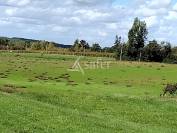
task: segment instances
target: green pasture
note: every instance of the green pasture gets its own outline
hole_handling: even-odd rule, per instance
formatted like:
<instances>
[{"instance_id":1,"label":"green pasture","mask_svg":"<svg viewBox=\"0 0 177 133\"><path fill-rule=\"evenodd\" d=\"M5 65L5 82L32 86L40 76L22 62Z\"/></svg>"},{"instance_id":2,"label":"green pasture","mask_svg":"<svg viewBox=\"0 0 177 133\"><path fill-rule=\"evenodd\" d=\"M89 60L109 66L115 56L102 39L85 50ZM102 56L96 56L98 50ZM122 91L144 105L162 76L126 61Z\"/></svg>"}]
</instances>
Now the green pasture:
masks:
<instances>
[{"instance_id":1,"label":"green pasture","mask_svg":"<svg viewBox=\"0 0 177 133\"><path fill-rule=\"evenodd\" d=\"M93 57L81 57L80 64L84 71L84 76L81 72L73 71L68 71L73 65L77 58L76 56L37 54L30 54L4 53L0 53L0 132L5 133L89 133L171 133L177 133L177 97L168 95L164 97L160 97L162 90L167 83L177 83L177 65L155 63L137 62L118 62L111 58L102 58L102 62L108 62L110 63L109 67L101 68L100 64L94 69L84 69L85 64L88 64L92 62L97 62L98 59Z\"/></svg>"}]
</instances>

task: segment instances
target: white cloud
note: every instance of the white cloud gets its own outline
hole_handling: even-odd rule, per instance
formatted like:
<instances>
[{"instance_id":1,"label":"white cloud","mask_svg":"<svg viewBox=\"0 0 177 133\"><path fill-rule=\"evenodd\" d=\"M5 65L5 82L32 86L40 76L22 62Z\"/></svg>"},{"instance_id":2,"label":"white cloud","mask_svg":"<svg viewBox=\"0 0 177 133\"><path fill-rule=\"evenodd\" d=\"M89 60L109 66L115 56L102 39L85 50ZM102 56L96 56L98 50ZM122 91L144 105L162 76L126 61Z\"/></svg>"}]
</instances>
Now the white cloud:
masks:
<instances>
[{"instance_id":1,"label":"white cloud","mask_svg":"<svg viewBox=\"0 0 177 133\"><path fill-rule=\"evenodd\" d=\"M7 3L11 5L24 6L30 3L32 1L28 0L7 0Z\"/></svg>"},{"instance_id":2,"label":"white cloud","mask_svg":"<svg viewBox=\"0 0 177 133\"><path fill-rule=\"evenodd\" d=\"M110 15L110 14L105 12L101 12L97 10L90 10L80 9L82 10L78 10L73 13L78 16L78 15L82 17L82 18L91 19L89 20L94 20L103 18L111 16Z\"/></svg>"},{"instance_id":3,"label":"white cloud","mask_svg":"<svg viewBox=\"0 0 177 133\"><path fill-rule=\"evenodd\" d=\"M0 21L0 25L2 26L11 24L13 23L9 22L9 20L7 18L3 19L5 18L1 18Z\"/></svg>"},{"instance_id":4,"label":"white cloud","mask_svg":"<svg viewBox=\"0 0 177 133\"><path fill-rule=\"evenodd\" d=\"M106 26L108 29L113 29L114 30L118 28L117 23L107 23Z\"/></svg>"},{"instance_id":5,"label":"white cloud","mask_svg":"<svg viewBox=\"0 0 177 133\"><path fill-rule=\"evenodd\" d=\"M173 10L177 11L177 3L173 6Z\"/></svg>"},{"instance_id":6,"label":"white cloud","mask_svg":"<svg viewBox=\"0 0 177 133\"><path fill-rule=\"evenodd\" d=\"M169 11L169 15L165 17L166 19L170 21L170 20L174 20L177 21L177 12L173 11Z\"/></svg>"},{"instance_id":7,"label":"white cloud","mask_svg":"<svg viewBox=\"0 0 177 133\"><path fill-rule=\"evenodd\" d=\"M154 8L166 8L170 5L171 1L172 0L149 0L151 1L147 1L148 6Z\"/></svg>"},{"instance_id":8,"label":"white cloud","mask_svg":"<svg viewBox=\"0 0 177 133\"><path fill-rule=\"evenodd\" d=\"M17 5L22 6L24 6L30 3L32 1L28 0L18 0Z\"/></svg>"},{"instance_id":9,"label":"white cloud","mask_svg":"<svg viewBox=\"0 0 177 133\"><path fill-rule=\"evenodd\" d=\"M136 12L136 14L141 16L148 17L158 15L164 15L168 13L168 10L165 8L161 8L155 9L149 8L143 5L143 6L140 7Z\"/></svg>"},{"instance_id":10,"label":"white cloud","mask_svg":"<svg viewBox=\"0 0 177 133\"><path fill-rule=\"evenodd\" d=\"M103 36L101 37L106 37L108 34L104 31L98 31L98 35Z\"/></svg>"},{"instance_id":11,"label":"white cloud","mask_svg":"<svg viewBox=\"0 0 177 133\"><path fill-rule=\"evenodd\" d=\"M148 17L144 19L147 24L148 27L150 28L159 24L158 18L155 16L150 16L152 17Z\"/></svg>"},{"instance_id":12,"label":"white cloud","mask_svg":"<svg viewBox=\"0 0 177 133\"><path fill-rule=\"evenodd\" d=\"M78 24L81 24L82 22L80 18L78 17L74 17L74 16L70 18L70 20Z\"/></svg>"},{"instance_id":13,"label":"white cloud","mask_svg":"<svg viewBox=\"0 0 177 133\"><path fill-rule=\"evenodd\" d=\"M17 9L18 8L9 8L5 10L5 12L7 15L12 16L16 13Z\"/></svg>"},{"instance_id":14,"label":"white cloud","mask_svg":"<svg viewBox=\"0 0 177 133\"><path fill-rule=\"evenodd\" d=\"M59 8L52 9L52 12L55 14L63 14L67 12L66 8L65 8L57 7Z\"/></svg>"},{"instance_id":15,"label":"white cloud","mask_svg":"<svg viewBox=\"0 0 177 133\"><path fill-rule=\"evenodd\" d=\"M155 38L165 38L170 39L174 42L177 42L176 38L177 20L177 3L172 5L171 0L133 0L127 3L125 5L123 0L120 5L116 3L120 1L114 2L116 0L51 0L0 0L0 24L1 28L0 33L2 35L24 36L32 38L41 39L47 39L67 44L72 43L75 38L81 37L84 39L88 39L89 42L103 42L104 45L114 43L113 37L117 34L121 35L126 37L129 29L131 28L133 21L134 17L139 17L141 19L146 21L147 25L150 30L149 34ZM173 31L170 27L170 37L164 31L170 24L173 29ZM135 3L132 5L132 1Z\"/></svg>"},{"instance_id":16,"label":"white cloud","mask_svg":"<svg viewBox=\"0 0 177 133\"><path fill-rule=\"evenodd\" d=\"M57 32L61 32L59 33L66 32L70 29L68 27L56 26L51 25L50 28L51 26L52 31Z\"/></svg>"}]
</instances>

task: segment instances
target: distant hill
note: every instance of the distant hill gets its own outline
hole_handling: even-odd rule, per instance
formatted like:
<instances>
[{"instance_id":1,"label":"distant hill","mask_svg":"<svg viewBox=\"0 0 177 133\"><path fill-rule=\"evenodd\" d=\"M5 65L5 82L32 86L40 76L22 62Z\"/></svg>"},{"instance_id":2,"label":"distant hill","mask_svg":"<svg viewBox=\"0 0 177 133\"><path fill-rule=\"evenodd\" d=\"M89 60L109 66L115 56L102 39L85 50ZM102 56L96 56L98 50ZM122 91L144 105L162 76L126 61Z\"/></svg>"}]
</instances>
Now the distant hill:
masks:
<instances>
[{"instance_id":1,"label":"distant hill","mask_svg":"<svg viewBox=\"0 0 177 133\"><path fill-rule=\"evenodd\" d=\"M73 46L71 45L67 45L56 43L54 43L55 46L59 48L71 48Z\"/></svg>"},{"instance_id":2,"label":"distant hill","mask_svg":"<svg viewBox=\"0 0 177 133\"><path fill-rule=\"evenodd\" d=\"M29 39L25 38L14 37L10 38L6 37L0 37L0 39L7 39L11 41L24 41L28 43L40 41L42 40ZM56 47L61 48L70 48L73 46L71 45L67 45L61 44L54 42L52 42Z\"/></svg>"}]
</instances>

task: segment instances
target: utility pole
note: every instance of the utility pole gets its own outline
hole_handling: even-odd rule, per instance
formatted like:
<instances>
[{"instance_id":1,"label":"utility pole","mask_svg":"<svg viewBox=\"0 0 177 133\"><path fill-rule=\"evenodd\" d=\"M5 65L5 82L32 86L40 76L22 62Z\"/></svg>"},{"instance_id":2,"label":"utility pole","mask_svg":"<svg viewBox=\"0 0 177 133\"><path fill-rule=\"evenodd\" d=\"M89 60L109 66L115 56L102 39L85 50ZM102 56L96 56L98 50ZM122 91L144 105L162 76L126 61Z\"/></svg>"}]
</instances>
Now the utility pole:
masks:
<instances>
[{"instance_id":1,"label":"utility pole","mask_svg":"<svg viewBox=\"0 0 177 133\"><path fill-rule=\"evenodd\" d=\"M122 61L123 48L124 39L123 37L122 41L120 54L120 61Z\"/></svg>"},{"instance_id":2,"label":"utility pole","mask_svg":"<svg viewBox=\"0 0 177 133\"><path fill-rule=\"evenodd\" d=\"M84 56L86 56L85 51L86 50L84 46Z\"/></svg>"},{"instance_id":3,"label":"utility pole","mask_svg":"<svg viewBox=\"0 0 177 133\"><path fill-rule=\"evenodd\" d=\"M48 53L48 43L46 43L46 53Z\"/></svg>"},{"instance_id":4,"label":"utility pole","mask_svg":"<svg viewBox=\"0 0 177 133\"><path fill-rule=\"evenodd\" d=\"M121 45L121 49L120 56L120 61L122 61L123 48L123 45Z\"/></svg>"},{"instance_id":5,"label":"utility pole","mask_svg":"<svg viewBox=\"0 0 177 133\"><path fill-rule=\"evenodd\" d=\"M142 53L140 48L139 60L140 63L141 61Z\"/></svg>"}]
</instances>

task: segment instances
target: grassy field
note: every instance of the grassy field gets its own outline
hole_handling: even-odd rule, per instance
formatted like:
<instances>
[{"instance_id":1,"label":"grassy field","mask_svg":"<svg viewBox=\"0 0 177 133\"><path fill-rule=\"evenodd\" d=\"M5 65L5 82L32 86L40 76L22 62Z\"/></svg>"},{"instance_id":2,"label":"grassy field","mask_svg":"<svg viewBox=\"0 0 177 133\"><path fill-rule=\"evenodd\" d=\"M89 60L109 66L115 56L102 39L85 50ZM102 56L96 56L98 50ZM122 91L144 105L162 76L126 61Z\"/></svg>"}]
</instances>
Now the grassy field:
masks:
<instances>
[{"instance_id":1,"label":"grassy field","mask_svg":"<svg viewBox=\"0 0 177 133\"><path fill-rule=\"evenodd\" d=\"M79 72L72 72L67 70L74 64L77 57L71 56L53 55L29 54L0 53L0 132L5 133L69 133L73 132L78 133L126 133L124 132L131 133L177 133L177 100L176 96L159 97L165 84L177 82L177 65L161 64L155 63L121 62L115 62L113 59L109 69L89 69L85 70L85 75ZM83 57L80 62L82 67L84 62L94 61L98 58ZM111 59L103 58L105 60L109 60Z\"/></svg>"}]
</instances>

